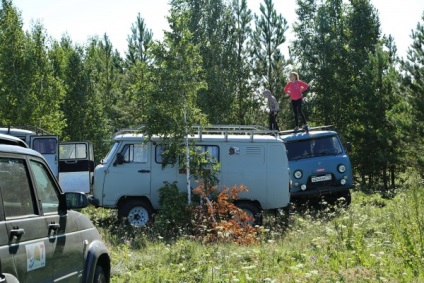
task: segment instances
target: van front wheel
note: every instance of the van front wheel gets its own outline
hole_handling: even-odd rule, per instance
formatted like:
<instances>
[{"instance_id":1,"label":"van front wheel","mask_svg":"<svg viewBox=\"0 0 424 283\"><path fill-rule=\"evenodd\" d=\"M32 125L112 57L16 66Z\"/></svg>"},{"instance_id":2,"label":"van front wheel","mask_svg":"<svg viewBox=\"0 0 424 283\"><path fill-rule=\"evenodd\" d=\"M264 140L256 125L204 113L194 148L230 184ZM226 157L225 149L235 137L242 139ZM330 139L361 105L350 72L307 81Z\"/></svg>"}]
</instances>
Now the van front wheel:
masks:
<instances>
[{"instance_id":1,"label":"van front wheel","mask_svg":"<svg viewBox=\"0 0 424 283\"><path fill-rule=\"evenodd\" d=\"M151 221L152 215L152 210L150 205L144 201L140 200L131 200L124 203L119 209L119 215L122 217L126 217L128 221L132 226L137 227L142 227L147 225Z\"/></svg>"}]
</instances>

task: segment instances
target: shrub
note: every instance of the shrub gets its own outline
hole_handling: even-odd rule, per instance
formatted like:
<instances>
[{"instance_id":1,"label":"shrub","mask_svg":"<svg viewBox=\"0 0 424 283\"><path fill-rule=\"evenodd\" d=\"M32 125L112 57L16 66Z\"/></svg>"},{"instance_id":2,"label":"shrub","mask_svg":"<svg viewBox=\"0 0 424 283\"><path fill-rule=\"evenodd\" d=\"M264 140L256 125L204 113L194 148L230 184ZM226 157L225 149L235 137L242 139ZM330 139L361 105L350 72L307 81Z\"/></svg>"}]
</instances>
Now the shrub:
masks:
<instances>
[{"instance_id":1,"label":"shrub","mask_svg":"<svg viewBox=\"0 0 424 283\"><path fill-rule=\"evenodd\" d=\"M218 195L216 200L210 200L209 196L214 194L217 190L216 186L209 189L205 185L201 185L193 191L193 192L201 197L204 202L195 209L194 218L196 224L195 233L196 238L201 239L205 242L234 242L240 244L252 244L258 242L258 236L259 228L249 225L254 220L247 215L244 211L236 207L233 202L238 199L240 192L244 192L248 189L244 186L234 186L231 188L225 187Z\"/></svg>"},{"instance_id":2,"label":"shrub","mask_svg":"<svg viewBox=\"0 0 424 283\"><path fill-rule=\"evenodd\" d=\"M191 230L191 210L187 203L187 194L179 190L175 182L170 184L166 182L164 186L159 189L159 202L161 209L155 219L154 228L156 232L160 234L160 236L170 239L182 235L187 234L187 232Z\"/></svg>"}]
</instances>

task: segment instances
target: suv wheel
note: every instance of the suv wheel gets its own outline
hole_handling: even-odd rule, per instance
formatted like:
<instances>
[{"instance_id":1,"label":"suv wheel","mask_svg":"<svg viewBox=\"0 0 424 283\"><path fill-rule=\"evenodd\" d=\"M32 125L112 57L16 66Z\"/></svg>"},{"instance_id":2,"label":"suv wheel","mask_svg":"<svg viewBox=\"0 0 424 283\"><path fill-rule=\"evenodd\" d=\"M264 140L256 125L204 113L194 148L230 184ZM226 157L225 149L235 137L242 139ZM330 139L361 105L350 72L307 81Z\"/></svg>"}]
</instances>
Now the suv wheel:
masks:
<instances>
[{"instance_id":1,"label":"suv wheel","mask_svg":"<svg viewBox=\"0 0 424 283\"><path fill-rule=\"evenodd\" d=\"M152 211L151 206L144 201L140 200L130 200L122 205L120 209L119 215L122 217L127 217L128 222L135 227L141 227L147 225L151 220L152 215Z\"/></svg>"},{"instance_id":2,"label":"suv wheel","mask_svg":"<svg viewBox=\"0 0 424 283\"><path fill-rule=\"evenodd\" d=\"M106 283L108 282L106 278L106 276L104 270L102 266L98 265L96 268L93 283Z\"/></svg>"}]
</instances>

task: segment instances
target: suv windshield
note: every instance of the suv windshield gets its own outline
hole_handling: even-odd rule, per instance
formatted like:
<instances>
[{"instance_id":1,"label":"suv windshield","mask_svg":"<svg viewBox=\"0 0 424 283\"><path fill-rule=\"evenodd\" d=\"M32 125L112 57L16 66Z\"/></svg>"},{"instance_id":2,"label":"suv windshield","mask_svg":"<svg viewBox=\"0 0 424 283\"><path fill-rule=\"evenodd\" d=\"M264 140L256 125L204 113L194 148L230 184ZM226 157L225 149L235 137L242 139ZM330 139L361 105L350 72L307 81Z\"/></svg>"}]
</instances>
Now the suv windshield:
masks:
<instances>
[{"instance_id":1,"label":"suv windshield","mask_svg":"<svg viewBox=\"0 0 424 283\"><path fill-rule=\"evenodd\" d=\"M320 156L335 155L342 153L342 149L341 145L337 136L329 136L315 139L302 140L288 143L286 145L288 152L288 159L291 161L300 159Z\"/></svg>"}]
</instances>

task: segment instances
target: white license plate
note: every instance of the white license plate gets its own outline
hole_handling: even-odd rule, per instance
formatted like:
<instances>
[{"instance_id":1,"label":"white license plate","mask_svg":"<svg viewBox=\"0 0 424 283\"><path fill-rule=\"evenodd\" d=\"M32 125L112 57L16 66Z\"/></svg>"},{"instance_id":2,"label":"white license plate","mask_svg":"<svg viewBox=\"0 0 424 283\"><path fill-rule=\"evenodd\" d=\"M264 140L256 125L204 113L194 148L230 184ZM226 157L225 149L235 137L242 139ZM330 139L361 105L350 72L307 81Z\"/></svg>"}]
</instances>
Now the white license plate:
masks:
<instances>
[{"instance_id":1,"label":"white license plate","mask_svg":"<svg viewBox=\"0 0 424 283\"><path fill-rule=\"evenodd\" d=\"M313 177L311 178L311 182L316 182L327 181L332 179L332 175L331 174L327 174L327 175L317 177Z\"/></svg>"}]
</instances>

